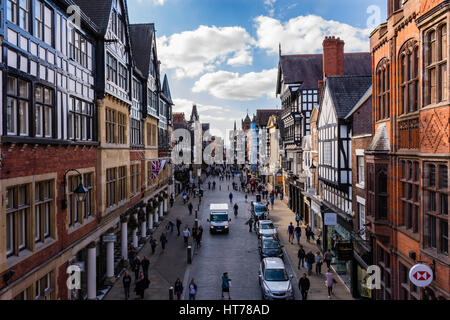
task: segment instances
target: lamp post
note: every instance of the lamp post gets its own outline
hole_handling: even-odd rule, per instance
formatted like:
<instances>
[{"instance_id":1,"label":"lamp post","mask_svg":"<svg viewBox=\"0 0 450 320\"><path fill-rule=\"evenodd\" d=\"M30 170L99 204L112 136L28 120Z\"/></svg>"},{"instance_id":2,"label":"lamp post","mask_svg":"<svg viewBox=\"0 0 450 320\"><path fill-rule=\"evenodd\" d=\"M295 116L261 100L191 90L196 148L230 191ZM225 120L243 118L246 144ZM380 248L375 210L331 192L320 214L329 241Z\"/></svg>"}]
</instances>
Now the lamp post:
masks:
<instances>
[{"instance_id":1,"label":"lamp post","mask_svg":"<svg viewBox=\"0 0 450 320\"><path fill-rule=\"evenodd\" d=\"M66 190L66 177L68 173L72 171L77 172L79 177L80 177L80 182L78 186L74 191L74 193L78 202L84 202L87 194L88 193L88 189L86 189L82 182L82 175L78 170L74 169L70 169L66 171L64 175L63 182L64 196L62 202L62 210L66 210L67 209Z\"/></svg>"}]
</instances>

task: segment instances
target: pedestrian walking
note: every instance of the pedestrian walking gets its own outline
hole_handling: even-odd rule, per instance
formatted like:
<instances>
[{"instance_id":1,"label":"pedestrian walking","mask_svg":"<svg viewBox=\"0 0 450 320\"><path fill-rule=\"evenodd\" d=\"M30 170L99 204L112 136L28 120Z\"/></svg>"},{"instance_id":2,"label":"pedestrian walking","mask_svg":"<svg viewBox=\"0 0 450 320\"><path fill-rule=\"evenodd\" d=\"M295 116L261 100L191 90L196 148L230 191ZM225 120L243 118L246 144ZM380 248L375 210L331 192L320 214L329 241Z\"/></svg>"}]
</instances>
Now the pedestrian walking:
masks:
<instances>
[{"instance_id":1,"label":"pedestrian walking","mask_svg":"<svg viewBox=\"0 0 450 320\"><path fill-rule=\"evenodd\" d=\"M148 273L150 262L149 260L145 255L142 261L141 260L142 271L145 279L147 279L149 278Z\"/></svg>"},{"instance_id":2,"label":"pedestrian walking","mask_svg":"<svg viewBox=\"0 0 450 320\"><path fill-rule=\"evenodd\" d=\"M245 194L245 201L247 204L248 200L248 196L249 195Z\"/></svg>"},{"instance_id":3,"label":"pedestrian walking","mask_svg":"<svg viewBox=\"0 0 450 320\"><path fill-rule=\"evenodd\" d=\"M208 184L208 188L210 191L211 187L211 182L209 180Z\"/></svg>"},{"instance_id":4,"label":"pedestrian walking","mask_svg":"<svg viewBox=\"0 0 450 320\"><path fill-rule=\"evenodd\" d=\"M252 217L250 217L248 221L247 220L249 228L249 232L252 232L254 221Z\"/></svg>"},{"instance_id":5,"label":"pedestrian walking","mask_svg":"<svg viewBox=\"0 0 450 320\"><path fill-rule=\"evenodd\" d=\"M306 302L307 298L308 292L310 288L310 281L307 277L307 274L305 273L302 274L304 275L300 278L298 286L302 296L302 300L305 300Z\"/></svg>"},{"instance_id":6,"label":"pedestrian walking","mask_svg":"<svg viewBox=\"0 0 450 320\"><path fill-rule=\"evenodd\" d=\"M310 242L310 238L311 238L313 232L312 231L311 227L308 225L307 224L305 231L308 243Z\"/></svg>"},{"instance_id":7,"label":"pedestrian walking","mask_svg":"<svg viewBox=\"0 0 450 320\"><path fill-rule=\"evenodd\" d=\"M331 264L333 256L333 255L330 250L329 248L325 253L324 256L324 260L327 265L327 268L330 269Z\"/></svg>"},{"instance_id":8,"label":"pedestrian walking","mask_svg":"<svg viewBox=\"0 0 450 320\"><path fill-rule=\"evenodd\" d=\"M300 226L301 218L299 214L296 214L295 219L295 220L297 224L297 226Z\"/></svg>"},{"instance_id":9,"label":"pedestrian walking","mask_svg":"<svg viewBox=\"0 0 450 320\"><path fill-rule=\"evenodd\" d=\"M306 254L305 259L306 265L308 273L308 276L311 276L312 272L312 268L315 261L315 257L311 250Z\"/></svg>"},{"instance_id":10,"label":"pedestrian walking","mask_svg":"<svg viewBox=\"0 0 450 320\"><path fill-rule=\"evenodd\" d=\"M136 295L140 296L140 297L143 301L144 297L145 291L148 287L150 282L148 279L145 279L142 272L140 272L138 280L135 285L135 291Z\"/></svg>"},{"instance_id":11,"label":"pedestrian walking","mask_svg":"<svg viewBox=\"0 0 450 320\"><path fill-rule=\"evenodd\" d=\"M323 262L323 258L320 251L317 251L315 257L316 269L316 273L317 275L321 275L321 269Z\"/></svg>"},{"instance_id":12,"label":"pedestrian walking","mask_svg":"<svg viewBox=\"0 0 450 320\"><path fill-rule=\"evenodd\" d=\"M274 207L274 203L275 199L273 195L270 196L270 200L272 211Z\"/></svg>"},{"instance_id":13,"label":"pedestrian walking","mask_svg":"<svg viewBox=\"0 0 450 320\"><path fill-rule=\"evenodd\" d=\"M197 248L201 247L201 243L203 231L203 227L201 226L199 226L196 237L195 241L196 239Z\"/></svg>"},{"instance_id":14,"label":"pedestrian walking","mask_svg":"<svg viewBox=\"0 0 450 320\"><path fill-rule=\"evenodd\" d=\"M170 231L172 233L173 233L175 224L173 221L169 221Z\"/></svg>"},{"instance_id":15,"label":"pedestrian walking","mask_svg":"<svg viewBox=\"0 0 450 320\"><path fill-rule=\"evenodd\" d=\"M172 208L174 203L174 198L172 193L171 196L169 200L170 204L171 209Z\"/></svg>"},{"instance_id":16,"label":"pedestrian walking","mask_svg":"<svg viewBox=\"0 0 450 320\"><path fill-rule=\"evenodd\" d=\"M331 270L332 269L328 269L327 273L325 275L326 279L325 284L328 290L328 299L331 299L331 295L333 294L333 286L337 283Z\"/></svg>"},{"instance_id":17,"label":"pedestrian walking","mask_svg":"<svg viewBox=\"0 0 450 320\"><path fill-rule=\"evenodd\" d=\"M174 285L174 292L177 297L178 300L181 300L181 296L183 292L183 285L181 280L179 279L181 278L177 278Z\"/></svg>"},{"instance_id":18,"label":"pedestrian walking","mask_svg":"<svg viewBox=\"0 0 450 320\"><path fill-rule=\"evenodd\" d=\"M230 287L231 279L229 279L228 274L229 273L225 272L222 277L222 300L224 297L224 293L227 293L228 295L228 299L231 300L230 291Z\"/></svg>"},{"instance_id":19,"label":"pedestrian walking","mask_svg":"<svg viewBox=\"0 0 450 320\"><path fill-rule=\"evenodd\" d=\"M193 206L191 202L190 201L188 205L189 215L192 215Z\"/></svg>"},{"instance_id":20,"label":"pedestrian walking","mask_svg":"<svg viewBox=\"0 0 450 320\"><path fill-rule=\"evenodd\" d=\"M198 288L195 282L194 283L194 279L192 279L189 285L189 300L195 300L197 292L197 288Z\"/></svg>"},{"instance_id":21,"label":"pedestrian walking","mask_svg":"<svg viewBox=\"0 0 450 320\"><path fill-rule=\"evenodd\" d=\"M233 208L234 210L234 214L235 218L237 218L238 212L238 208L239 208L237 203L236 202Z\"/></svg>"},{"instance_id":22,"label":"pedestrian walking","mask_svg":"<svg viewBox=\"0 0 450 320\"><path fill-rule=\"evenodd\" d=\"M129 250L128 257L131 269L132 270L134 270L134 262L136 255L137 252L135 248L131 245L131 246Z\"/></svg>"},{"instance_id":23,"label":"pedestrian walking","mask_svg":"<svg viewBox=\"0 0 450 320\"><path fill-rule=\"evenodd\" d=\"M304 250L302 245L300 245L300 247L298 251L298 268L300 271L300 267L304 267L304 260L306 255L305 250Z\"/></svg>"},{"instance_id":24,"label":"pedestrian walking","mask_svg":"<svg viewBox=\"0 0 450 320\"><path fill-rule=\"evenodd\" d=\"M186 246L188 245L188 241L189 237L191 234L188 226L186 225L183 231L184 245Z\"/></svg>"},{"instance_id":25,"label":"pedestrian walking","mask_svg":"<svg viewBox=\"0 0 450 320\"><path fill-rule=\"evenodd\" d=\"M289 227L288 225L288 229L287 231L289 235L289 241L292 245L293 243L294 231L294 227L291 221Z\"/></svg>"},{"instance_id":26,"label":"pedestrian walking","mask_svg":"<svg viewBox=\"0 0 450 320\"><path fill-rule=\"evenodd\" d=\"M156 249L157 243L155 239L153 237L152 235L149 242L150 242L151 250L152 250L152 254L154 254Z\"/></svg>"},{"instance_id":27,"label":"pedestrian walking","mask_svg":"<svg viewBox=\"0 0 450 320\"><path fill-rule=\"evenodd\" d=\"M180 228L182 224L182 222L178 217L176 220L177 234L177 236L180 236Z\"/></svg>"},{"instance_id":28,"label":"pedestrian walking","mask_svg":"<svg viewBox=\"0 0 450 320\"><path fill-rule=\"evenodd\" d=\"M125 271L125 273L123 279L122 278L124 290L125 296L125 300L128 300L129 298L130 290L130 286L132 281L131 277L128 272L129 271Z\"/></svg>"},{"instance_id":29,"label":"pedestrian walking","mask_svg":"<svg viewBox=\"0 0 450 320\"><path fill-rule=\"evenodd\" d=\"M168 243L167 237L165 232L162 232L160 237L160 241L162 249L162 252L164 252L167 241Z\"/></svg>"},{"instance_id":30,"label":"pedestrian walking","mask_svg":"<svg viewBox=\"0 0 450 320\"><path fill-rule=\"evenodd\" d=\"M294 230L295 231L296 241L297 239L297 244L300 245L301 233L301 227L297 225Z\"/></svg>"},{"instance_id":31,"label":"pedestrian walking","mask_svg":"<svg viewBox=\"0 0 450 320\"><path fill-rule=\"evenodd\" d=\"M139 277L141 262L139 256L136 256L134 260L133 266L134 265L133 271L135 272L135 282L138 281Z\"/></svg>"},{"instance_id":32,"label":"pedestrian walking","mask_svg":"<svg viewBox=\"0 0 450 320\"><path fill-rule=\"evenodd\" d=\"M233 200L233 194L230 192L229 196L230 202L231 204Z\"/></svg>"}]
</instances>

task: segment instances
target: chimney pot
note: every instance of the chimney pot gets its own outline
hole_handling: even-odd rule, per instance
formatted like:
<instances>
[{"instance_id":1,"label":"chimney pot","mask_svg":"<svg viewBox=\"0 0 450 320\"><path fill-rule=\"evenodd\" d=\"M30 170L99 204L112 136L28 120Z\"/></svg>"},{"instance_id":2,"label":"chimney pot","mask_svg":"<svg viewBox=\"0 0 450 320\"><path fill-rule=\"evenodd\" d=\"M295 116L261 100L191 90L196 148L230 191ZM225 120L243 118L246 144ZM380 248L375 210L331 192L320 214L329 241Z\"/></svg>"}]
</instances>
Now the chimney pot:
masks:
<instances>
[{"instance_id":1,"label":"chimney pot","mask_svg":"<svg viewBox=\"0 0 450 320\"><path fill-rule=\"evenodd\" d=\"M326 36L323 42L323 79L330 76L344 76L344 41L334 36Z\"/></svg>"}]
</instances>

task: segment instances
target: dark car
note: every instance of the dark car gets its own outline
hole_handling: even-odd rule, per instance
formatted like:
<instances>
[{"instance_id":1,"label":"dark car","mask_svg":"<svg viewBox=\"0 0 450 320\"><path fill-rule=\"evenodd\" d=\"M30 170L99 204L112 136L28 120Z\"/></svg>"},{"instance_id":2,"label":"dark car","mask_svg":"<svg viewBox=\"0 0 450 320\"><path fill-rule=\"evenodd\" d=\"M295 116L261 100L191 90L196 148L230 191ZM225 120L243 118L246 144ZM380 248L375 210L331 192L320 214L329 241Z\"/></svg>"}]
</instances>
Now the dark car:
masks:
<instances>
[{"instance_id":1,"label":"dark car","mask_svg":"<svg viewBox=\"0 0 450 320\"><path fill-rule=\"evenodd\" d=\"M284 254L282 249L283 247L277 239L273 237L261 237L259 247L259 252L262 259L264 258L273 257L278 257L282 259L284 259Z\"/></svg>"}]
</instances>

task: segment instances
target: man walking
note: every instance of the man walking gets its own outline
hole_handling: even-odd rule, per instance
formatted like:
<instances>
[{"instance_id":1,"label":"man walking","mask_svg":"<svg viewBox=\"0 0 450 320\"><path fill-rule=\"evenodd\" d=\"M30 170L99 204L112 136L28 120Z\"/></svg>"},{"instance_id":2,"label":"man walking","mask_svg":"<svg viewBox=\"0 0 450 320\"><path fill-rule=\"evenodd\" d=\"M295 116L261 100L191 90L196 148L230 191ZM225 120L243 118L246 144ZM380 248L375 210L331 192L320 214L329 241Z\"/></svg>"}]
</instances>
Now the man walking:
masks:
<instances>
[{"instance_id":1,"label":"man walking","mask_svg":"<svg viewBox=\"0 0 450 320\"><path fill-rule=\"evenodd\" d=\"M129 298L130 289L131 281L132 281L131 277L128 272L129 271L125 271L125 273L122 282L123 280L123 284L125 296L125 300L128 300Z\"/></svg>"},{"instance_id":2,"label":"man walking","mask_svg":"<svg viewBox=\"0 0 450 320\"><path fill-rule=\"evenodd\" d=\"M294 232L295 230L295 233L298 246L299 244L300 246L301 232L301 227L297 225L295 228Z\"/></svg>"},{"instance_id":3,"label":"man walking","mask_svg":"<svg viewBox=\"0 0 450 320\"><path fill-rule=\"evenodd\" d=\"M178 218L176 219L177 235L178 236L180 236L180 228L182 224L181 220Z\"/></svg>"},{"instance_id":4,"label":"man walking","mask_svg":"<svg viewBox=\"0 0 450 320\"><path fill-rule=\"evenodd\" d=\"M302 296L302 300L307 300L307 296L310 286L310 281L307 277L307 273L303 273L303 276L304 277L300 278L298 286Z\"/></svg>"},{"instance_id":5,"label":"man walking","mask_svg":"<svg viewBox=\"0 0 450 320\"><path fill-rule=\"evenodd\" d=\"M317 251L315 257L316 269L316 273L317 275L321 275L321 268L323 261L322 255L321 255L320 251Z\"/></svg>"},{"instance_id":6,"label":"man walking","mask_svg":"<svg viewBox=\"0 0 450 320\"><path fill-rule=\"evenodd\" d=\"M294 231L294 227L291 221L289 226L288 227L289 241L292 245L293 243Z\"/></svg>"},{"instance_id":7,"label":"man walking","mask_svg":"<svg viewBox=\"0 0 450 320\"><path fill-rule=\"evenodd\" d=\"M228 293L228 299L231 300L230 291L229 291L231 279L229 279L228 274L229 273L225 272L222 277L222 300L224 297L224 292L227 293Z\"/></svg>"},{"instance_id":8,"label":"man walking","mask_svg":"<svg viewBox=\"0 0 450 320\"><path fill-rule=\"evenodd\" d=\"M327 265L327 269L330 269L331 263L333 256L333 255L330 250L329 248L325 253L324 255L324 259Z\"/></svg>"},{"instance_id":9,"label":"man walking","mask_svg":"<svg viewBox=\"0 0 450 320\"><path fill-rule=\"evenodd\" d=\"M313 253L310 251L306 254L305 259L307 264L308 276L311 276L312 270L313 265L315 261L315 257Z\"/></svg>"},{"instance_id":10,"label":"man walking","mask_svg":"<svg viewBox=\"0 0 450 320\"><path fill-rule=\"evenodd\" d=\"M188 240L190 235L190 231L188 226L186 225L183 231L184 243L185 246L188 246Z\"/></svg>"},{"instance_id":11,"label":"man walking","mask_svg":"<svg viewBox=\"0 0 450 320\"><path fill-rule=\"evenodd\" d=\"M248 221L249 228L249 232L252 232L253 226L254 221L252 217L250 217Z\"/></svg>"},{"instance_id":12,"label":"man walking","mask_svg":"<svg viewBox=\"0 0 450 320\"><path fill-rule=\"evenodd\" d=\"M135 273L135 282L137 282L139 278L139 274L140 270L141 262L139 258L139 256L136 256L134 260L133 265L134 266L133 270Z\"/></svg>"},{"instance_id":13,"label":"man walking","mask_svg":"<svg viewBox=\"0 0 450 320\"><path fill-rule=\"evenodd\" d=\"M233 200L233 194L230 192L229 196L230 202L231 204Z\"/></svg>"},{"instance_id":14,"label":"man walking","mask_svg":"<svg viewBox=\"0 0 450 320\"><path fill-rule=\"evenodd\" d=\"M150 242L152 253L153 255L155 252L157 244L155 238L154 240L153 236L151 236Z\"/></svg>"},{"instance_id":15,"label":"man walking","mask_svg":"<svg viewBox=\"0 0 450 320\"><path fill-rule=\"evenodd\" d=\"M189 300L195 300L197 292L197 286L194 281L194 279L192 279L189 285Z\"/></svg>"},{"instance_id":16,"label":"man walking","mask_svg":"<svg viewBox=\"0 0 450 320\"><path fill-rule=\"evenodd\" d=\"M166 243L168 242L165 232L162 232L160 238L161 245L162 249L162 252L164 252Z\"/></svg>"},{"instance_id":17,"label":"man walking","mask_svg":"<svg viewBox=\"0 0 450 320\"><path fill-rule=\"evenodd\" d=\"M149 260L145 255L141 263L143 274L145 279L148 279L148 273L150 262Z\"/></svg>"},{"instance_id":18,"label":"man walking","mask_svg":"<svg viewBox=\"0 0 450 320\"><path fill-rule=\"evenodd\" d=\"M188 205L189 215L192 215L193 206L191 202L190 201Z\"/></svg>"},{"instance_id":19,"label":"man walking","mask_svg":"<svg viewBox=\"0 0 450 320\"><path fill-rule=\"evenodd\" d=\"M302 245L300 245L300 247L298 251L298 268L300 271L300 267L304 267L304 260L306 255L305 250L304 250Z\"/></svg>"}]
</instances>

